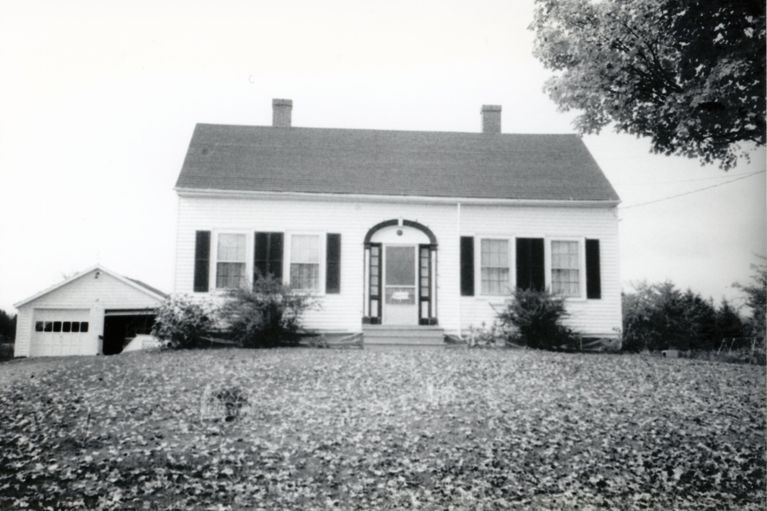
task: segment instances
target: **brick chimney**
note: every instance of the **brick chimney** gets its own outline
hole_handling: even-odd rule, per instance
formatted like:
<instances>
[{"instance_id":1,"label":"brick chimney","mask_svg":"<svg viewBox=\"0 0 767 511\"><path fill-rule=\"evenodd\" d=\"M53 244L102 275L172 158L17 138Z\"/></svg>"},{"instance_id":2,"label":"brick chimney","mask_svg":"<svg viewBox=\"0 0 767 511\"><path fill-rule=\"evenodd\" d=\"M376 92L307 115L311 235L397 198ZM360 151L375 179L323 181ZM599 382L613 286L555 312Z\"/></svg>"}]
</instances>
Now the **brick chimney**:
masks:
<instances>
[{"instance_id":1,"label":"brick chimney","mask_svg":"<svg viewBox=\"0 0 767 511\"><path fill-rule=\"evenodd\" d=\"M292 115L292 99L273 99L272 103L273 107L273 127L290 128L292 121L291 119Z\"/></svg>"},{"instance_id":2,"label":"brick chimney","mask_svg":"<svg viewBox=\"0 0 767 511\"><path fill-rule=\"evenodd\" d=\"M482 133L501 134L501 105L483 105L481 109L482 123Z\"/></svg>"}]
</instances>

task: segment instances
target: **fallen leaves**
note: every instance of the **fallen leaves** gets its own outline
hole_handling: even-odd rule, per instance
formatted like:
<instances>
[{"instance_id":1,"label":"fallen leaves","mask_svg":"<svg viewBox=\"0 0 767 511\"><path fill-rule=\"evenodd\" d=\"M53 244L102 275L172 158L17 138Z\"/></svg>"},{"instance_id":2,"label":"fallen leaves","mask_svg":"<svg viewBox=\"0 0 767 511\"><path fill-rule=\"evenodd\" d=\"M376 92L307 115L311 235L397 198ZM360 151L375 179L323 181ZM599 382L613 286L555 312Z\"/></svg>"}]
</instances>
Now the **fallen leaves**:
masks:
<instances>
[{"instance_id":1,"label":"fallen leaves","mask_svg":"<svg viewBox=\"0 0 767 511\"><path fill-rule=\"evenodd\" d=\"M0 393L0 508L187 509L480 509L561 509L578 508L761 509L764 491L764 378L760 368L684 360L645 359L638 356L588 355L497 350L435 350L339 351L287 349L283 350L225 350L79 358L63 361L57 369L18 382ZM204 395L217 389L237 389L238 415L230 422L207 420L201 412Z\"/></svg>"}]
</instances>

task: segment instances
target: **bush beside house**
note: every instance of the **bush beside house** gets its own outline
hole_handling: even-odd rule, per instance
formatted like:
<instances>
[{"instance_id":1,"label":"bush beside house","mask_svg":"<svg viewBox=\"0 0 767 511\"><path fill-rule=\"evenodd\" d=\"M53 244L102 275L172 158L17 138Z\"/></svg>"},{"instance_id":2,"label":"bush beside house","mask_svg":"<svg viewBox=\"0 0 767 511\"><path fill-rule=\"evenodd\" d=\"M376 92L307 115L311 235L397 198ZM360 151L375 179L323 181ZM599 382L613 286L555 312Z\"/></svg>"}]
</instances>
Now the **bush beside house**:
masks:
<instances>
[{"instance_id":1,"label":"bush beside house","mask_svg":"<svg viewBox=\"0 0 767 511\"><path fill-rule=\"evenodd\" d=\"M197 300L192 297L183 295L176 295L165 300L158 309L152 334L162 340L166 348L175 349L185 349L198 348L209 343L205 340L214 325L215 306L209 302Z\"/></svg>"},{"instance_id":2,"label":"bush beside house","mask_svg":"<svg viewBox=\"0 0 767 511\"><path fill-rule=\"evenodd\" d=\"M199 348L210 346L214 339L234 343L243 348L256 348L295 345L299 339L303 313L315 303L314 298L309 294L297 292L271 276L258 278L252 289L238 288L230 290L218 300L210 300L181 295L166 300L158 311L153 334L165 342L166 348L175 349Z\"/></svg>"},{"instance_id":3,"label":"bush beside house","mask_svg":"<svg viewBox=\"0 0 767 511\"><path fill-rule=\"evenodd\" d=\"M220 311L221 316L233 340L242 347L251 348L271 347L297 344L301 327L302 314L315 303L314 298L309 294L297 292L269 274L268 276L257 279L252 289L234 289L230 291Z\"/></svg>"},{"instance_id":4,"label":"bush beside house","mask_svg":"<svg viewBox=\"0 0 767 511\"><path fill-rule=\"evenodd\" d=\"M573 331L562 324L562 319L568 315L564 302L564 298L554 295L547 291L541 291L525 289L516 289L507 303L505 309L498 314L498 322L508 333L507 342L518 344L532 348L555 350L575 348L577 337Z\"/></svg>"}]
</instances>

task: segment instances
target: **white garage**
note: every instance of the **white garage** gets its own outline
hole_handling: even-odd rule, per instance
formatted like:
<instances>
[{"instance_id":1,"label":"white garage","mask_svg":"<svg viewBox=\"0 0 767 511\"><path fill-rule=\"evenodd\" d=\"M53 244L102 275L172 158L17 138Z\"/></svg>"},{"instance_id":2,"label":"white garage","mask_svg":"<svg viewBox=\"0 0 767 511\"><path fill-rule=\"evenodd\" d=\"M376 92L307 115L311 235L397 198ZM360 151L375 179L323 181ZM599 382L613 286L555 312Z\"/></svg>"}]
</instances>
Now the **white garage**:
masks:
<instances>
[{"instance_id":1,"label":"white garage","mask_svg":"<svg viewBox=\"0 0 767 511\"><path fill-rule=\"evenodd\" d=\"M14 305L18 310L15 356L22 357L112 354L121 352L129 340L137 335L148 333L152 325L156 308L167 295L161 291L140 281L123 276L101 266L96 266L77 274Z\"/></svg>"}]
</instances>

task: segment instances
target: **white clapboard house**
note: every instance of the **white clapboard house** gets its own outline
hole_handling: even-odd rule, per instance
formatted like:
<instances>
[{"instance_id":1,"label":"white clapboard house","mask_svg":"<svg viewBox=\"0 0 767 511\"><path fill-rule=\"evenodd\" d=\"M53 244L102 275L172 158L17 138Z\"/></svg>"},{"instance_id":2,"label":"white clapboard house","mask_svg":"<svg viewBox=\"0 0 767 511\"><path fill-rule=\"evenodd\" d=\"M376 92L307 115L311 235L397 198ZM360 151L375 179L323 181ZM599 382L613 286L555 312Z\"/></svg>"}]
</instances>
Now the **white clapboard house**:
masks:
<instances>
[{"instance_id":1,"label":"white clapboard house","mask_svg":"<svg viewBox=\"0 0 767 511\"><path fill-rule=\"evenodd\" d=\"M318 295L321 306L305 315L306 328L339 332L364 332L366 342L442 342L443 334L458 334L491 322L514 287L546 288L566 297L570 326L587 337L616 338L621 327L617 194L578 136L567 134L501 134L501 106L486 105L481 108L482 133L434 132L303 128L291 126L292 100L274 99L272 126L196 125L175 189L179 197L174 292L205 294L249 284L257 274L273 274L295 288Z\"/></svg>"}]
</instances>

